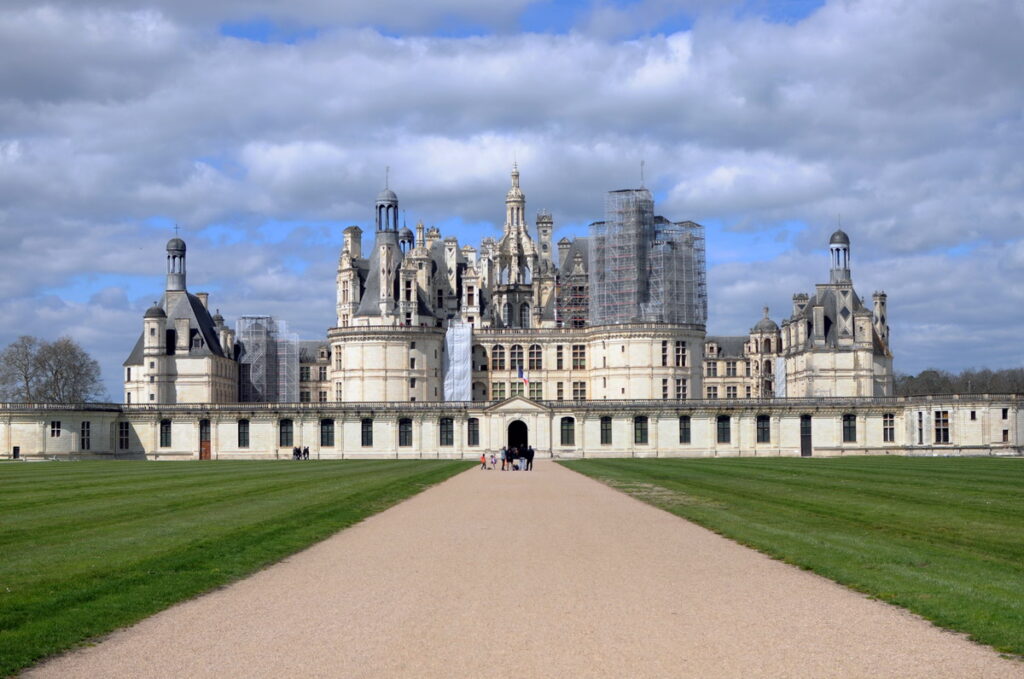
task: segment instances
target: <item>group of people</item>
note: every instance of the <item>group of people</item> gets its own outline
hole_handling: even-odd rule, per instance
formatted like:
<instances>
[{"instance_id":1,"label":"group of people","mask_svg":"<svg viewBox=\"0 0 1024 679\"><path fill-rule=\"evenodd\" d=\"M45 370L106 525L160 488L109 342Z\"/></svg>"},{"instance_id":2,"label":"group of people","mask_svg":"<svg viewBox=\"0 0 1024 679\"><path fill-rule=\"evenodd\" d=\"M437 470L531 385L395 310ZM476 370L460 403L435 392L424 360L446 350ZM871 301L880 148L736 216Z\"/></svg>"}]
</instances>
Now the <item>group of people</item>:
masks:
<instances>
[{"instance_id":1,"label":"group of people","mask_svg":"<svg viewBox=\"0 0 1024 679\"><path fill-rule=\"evenodd\" d=\"M490 456L490 467L488 467L488 459L486 454L482 454L480 459L481 463L481 469L493 469L497 468L498 459L500 458L501 470L504 471L532 470L535 453L533 446L526 445L521 448L517 447L507 448L502 446L497 457L493 452Z\"/></svg>"},{"instance_id":2,"label":"group of people","mask_svg":"<svg viewBox=\"0 0 1024 679\"><path fill-rule=\"evenodd\" d=\"M309 460L309 447L307 446L300 449L298 446L293 448L293 460Z\"/></svg>"}]
</instances>

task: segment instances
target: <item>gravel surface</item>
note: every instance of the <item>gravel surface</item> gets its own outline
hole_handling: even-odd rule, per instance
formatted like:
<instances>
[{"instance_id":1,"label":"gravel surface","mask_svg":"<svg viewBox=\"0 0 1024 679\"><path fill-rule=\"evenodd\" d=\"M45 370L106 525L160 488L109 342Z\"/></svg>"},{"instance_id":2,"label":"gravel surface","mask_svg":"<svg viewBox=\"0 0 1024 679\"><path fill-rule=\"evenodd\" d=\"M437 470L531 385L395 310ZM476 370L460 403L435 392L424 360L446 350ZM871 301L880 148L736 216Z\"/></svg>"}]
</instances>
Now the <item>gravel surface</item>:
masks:
<instances>
[{"instance_id":1,"label":"gravel surface","mask_svg":"<svg viewBox=\"0 0 1024 679\"><path fill-rule=\"evenodd\" d=\"M164 611L91 647L58 658L28 673L28 677L563 677L1024 677L1024 663L1000 658L996 653L894 607L868 599L824 579L773 560L549 462L538 462L534 472L468 471L239 583Z\"/></svg>"}]
</instances>

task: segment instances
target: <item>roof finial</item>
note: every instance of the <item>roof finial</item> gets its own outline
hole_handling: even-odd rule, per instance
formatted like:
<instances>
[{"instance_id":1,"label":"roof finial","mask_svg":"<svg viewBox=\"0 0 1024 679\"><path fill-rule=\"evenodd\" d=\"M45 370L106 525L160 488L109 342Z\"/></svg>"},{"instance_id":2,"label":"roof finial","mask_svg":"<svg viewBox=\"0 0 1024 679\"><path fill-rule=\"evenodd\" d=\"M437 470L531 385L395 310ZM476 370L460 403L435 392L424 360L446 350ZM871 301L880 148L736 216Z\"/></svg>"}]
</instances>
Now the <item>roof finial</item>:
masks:
<instances>
[{"instance_id":1,"label":"roof finial","mask_svg":"<svg viewBox=\"0 0 1024 679\"><path fill-rule=\"evenodd\" d=\"M645 182L644 172L645 166L645 160L641 158L640 165L640 177L641 181L640 184L640 188L645 188L644 184Z\"/></svg>"},{"instance_id":2,"label":"roof finial","mask_svg":"<svg viewBox=\"0 0 1024 679\"><path fill-rule=\"evenodd\" d=\"M174 228L175 232L175 236L178 237L179 233L179 225L176 223L175 222Z\"/></svg>"},{"instance_id":3,"label":"roof finial","mask_svg":"<svg viewBox=\"0 0 1024 679\"><path fill-rule=\"evenodd\" d=\"M764 316L766 319L769 318L769 307L764 305L763 310Z\"/></svg>"},{"instance_id":4,"label":"roof finial","mask_svg":"<svg viewBox=\"0 0 1024 679\"><path fill-rule=\"evenodd\" d=\"M390 166L386 166L385 177L385 189L389 189L389 178Z\"/></svg>"}]
</instances>

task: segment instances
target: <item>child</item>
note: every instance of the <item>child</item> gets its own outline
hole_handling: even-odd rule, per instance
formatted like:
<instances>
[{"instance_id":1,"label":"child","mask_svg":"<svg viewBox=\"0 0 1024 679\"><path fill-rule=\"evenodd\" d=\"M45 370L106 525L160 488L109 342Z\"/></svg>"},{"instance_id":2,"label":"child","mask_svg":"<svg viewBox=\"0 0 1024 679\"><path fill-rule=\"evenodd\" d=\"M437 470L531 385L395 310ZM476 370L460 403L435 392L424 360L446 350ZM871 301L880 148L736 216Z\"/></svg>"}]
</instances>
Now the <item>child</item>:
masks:
<instances>
[{"instance_id":1,"label":"child","mask_svg":"<svg viewBox=\"0 0 1024 679\"><path fill-rule=\"evenodd\" d=\"M486 454L482 454L480 459L481 463L481 469L487 469L487 465Z\"/></svg>"},{"instance_id":2,"label":"child","mask_svg":"<svg viewBox=\"0 0 1024 679\"><path fill-rule=\"evenodd\" d=\"M492 453L490 458L490 462L491 468L492 470L496 468L496 464L497 460L495 455L496 454Z\"/></svg>"}]
</instances>

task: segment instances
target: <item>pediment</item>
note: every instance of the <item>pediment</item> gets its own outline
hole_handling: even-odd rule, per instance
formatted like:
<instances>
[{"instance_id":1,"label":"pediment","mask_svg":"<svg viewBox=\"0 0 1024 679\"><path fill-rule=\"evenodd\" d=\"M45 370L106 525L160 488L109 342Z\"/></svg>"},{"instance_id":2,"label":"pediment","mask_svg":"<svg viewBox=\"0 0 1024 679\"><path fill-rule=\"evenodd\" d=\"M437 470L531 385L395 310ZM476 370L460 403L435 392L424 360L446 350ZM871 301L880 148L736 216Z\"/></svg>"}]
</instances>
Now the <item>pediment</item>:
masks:
<instances>
[{"instance_id":1,"label":"pediment","mask_svg":"<svg viewBox=\"0 0 1024 679\"><path fill-rule=\"evenodd\" d=\"M534 401L522 396L516 396L492 405L486 408L485 412L497 413L500 412L513 412L517 413L530 412L549 412L549 409Z\"/></svg>"}]
</instances>

